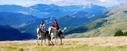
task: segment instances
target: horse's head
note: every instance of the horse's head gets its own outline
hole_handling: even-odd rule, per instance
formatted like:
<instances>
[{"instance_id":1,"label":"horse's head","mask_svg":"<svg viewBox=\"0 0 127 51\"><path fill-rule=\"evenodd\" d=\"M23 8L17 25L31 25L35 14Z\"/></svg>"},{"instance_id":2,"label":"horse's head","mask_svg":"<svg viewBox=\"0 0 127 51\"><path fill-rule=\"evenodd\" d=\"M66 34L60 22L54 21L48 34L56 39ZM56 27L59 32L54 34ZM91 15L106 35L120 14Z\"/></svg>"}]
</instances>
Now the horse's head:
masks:
<instances>
[{"instance_id":1,"label":"horse's head","mask_svg":"<svg viewBox=\"0 0 127 51\"><path fill-rule=\"evenodd\" d=\"M64 27L64 29L60 31L64 32L66 29L67 31L67 27Z\"/></svg>"}]
</instances>

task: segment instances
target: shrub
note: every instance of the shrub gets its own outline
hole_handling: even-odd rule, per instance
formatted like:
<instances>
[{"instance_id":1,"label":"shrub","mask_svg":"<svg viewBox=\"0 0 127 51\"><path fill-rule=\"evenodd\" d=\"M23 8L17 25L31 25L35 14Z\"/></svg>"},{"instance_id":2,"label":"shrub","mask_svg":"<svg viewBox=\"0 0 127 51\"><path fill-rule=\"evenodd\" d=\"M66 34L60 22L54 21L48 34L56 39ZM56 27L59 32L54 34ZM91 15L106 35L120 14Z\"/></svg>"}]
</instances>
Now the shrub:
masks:
<instances>
[{"instance_id":1,"label":"shrub","mask_svg":"<svg viewBox=\"0 0 127 51\"><path fill-rule=\"evenodd\" d=\"M114 36L124 36L124 32L123 34L122 30L118 30L116 31Z\"/></svg>"},{"instance_id":2,"label":"shrub","mask_svg":"<svg viewBox=\"0 0 127 51\"><path fill-rule=\"evenodd\" d=\"M127 30L125 33L124 31L124 36L127 36Z\"/></svg>"}]
</instances>

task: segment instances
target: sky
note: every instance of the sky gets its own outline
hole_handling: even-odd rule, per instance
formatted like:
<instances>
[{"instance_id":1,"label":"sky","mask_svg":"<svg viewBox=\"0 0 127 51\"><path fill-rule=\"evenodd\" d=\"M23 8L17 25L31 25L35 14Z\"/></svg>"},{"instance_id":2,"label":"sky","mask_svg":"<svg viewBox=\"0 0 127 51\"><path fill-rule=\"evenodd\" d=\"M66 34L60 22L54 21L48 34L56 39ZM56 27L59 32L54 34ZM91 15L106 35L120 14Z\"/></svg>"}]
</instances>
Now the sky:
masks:
<instances>
[{"instance_id":1,"label":"sky","mask_svg":"<svg viewBox=\"0 0 127 51\"><path fill-rule=\"evenodd\" d=\"M20 5L26 7L27 7L37 4L53 4L61 6L65 6L74 5L83 5L94 4L103 6L108 7L115 6L113 5L118 5L123 3L127 3L127 0L0 0L0 5Z\"/></svg>"}]
</instances>

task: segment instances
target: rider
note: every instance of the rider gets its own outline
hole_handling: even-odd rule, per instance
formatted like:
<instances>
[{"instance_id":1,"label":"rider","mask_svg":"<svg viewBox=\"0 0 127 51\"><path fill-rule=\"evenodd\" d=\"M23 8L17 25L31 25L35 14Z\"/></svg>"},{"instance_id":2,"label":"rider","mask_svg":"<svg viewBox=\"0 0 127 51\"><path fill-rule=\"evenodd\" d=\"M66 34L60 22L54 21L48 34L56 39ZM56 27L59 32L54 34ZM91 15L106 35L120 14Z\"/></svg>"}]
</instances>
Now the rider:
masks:
<instances>
[{"instance_id":1,"label":"rider","mask_svg":"<svg viewBox=\"0 0 127 51\"><path fill-rule=\"evenodd\" d=\"M41 31L45 31L45 24L44 20L42 20L39 27Z\"/></svg>"},{"instance_id":2,"label":"rider","mask_svg":"<svg viewBox=\"0 0 127 51\"><path fill-rule=\"evenodd\" d=\"M59 30L59 27L56 19L55 19L53 24L53 28L57 30Z\"/></svg>"}]
</instances>

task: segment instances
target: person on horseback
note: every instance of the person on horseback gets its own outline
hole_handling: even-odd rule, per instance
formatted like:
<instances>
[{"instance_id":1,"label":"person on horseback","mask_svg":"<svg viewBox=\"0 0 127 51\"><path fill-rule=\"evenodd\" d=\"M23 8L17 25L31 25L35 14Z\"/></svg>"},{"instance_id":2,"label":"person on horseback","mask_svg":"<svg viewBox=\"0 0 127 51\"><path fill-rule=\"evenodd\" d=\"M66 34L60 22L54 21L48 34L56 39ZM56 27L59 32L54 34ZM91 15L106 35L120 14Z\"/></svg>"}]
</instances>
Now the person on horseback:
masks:
<instances>
[{"instance_id":1,"label":"person on horseback","mask_svg":"<svg viewBox=\"0 0 127 51\"><path fill-rule=\"evenodd\" d=\"M56 18L53 23L53 27L52 25L53 29L49 32L53 32L51 34L51 38L52 40L55 39L55 45L57 42L58 37L60 40L60 44L62 44L62 38L64 38L64 33L63 35L64 30L60 29L59 25L58 24Z\"/></svg>"},{"instance_id":2,"label":"person on horseback","mask_svg":"<svg viewBox=\"0 0 127 51\"><path fill-rule=\"evenodd\" d=\"M42 20L39 27L41 32L43 31L44 33L45 29L45 24L44 20Z\"/></svg>"},{"instance_id":3,"label":"person on horseback","mask_svg":"<svg viewBox=\"0 0 127 51\"><path fill-rule=\"evenodd\" d=\"M42 20L38 28L37 29L37 45L39 45L39 40L41 40L41 46L42 44L42 43L45 37L45 30L44 32L45 28L45 24L43 20Z\"/></svg>"},{"instance_id":4,"label":"person on horseback","mask_svg":"<svg viewBox=\"0 0 127 51\"><path fill-rule=\"evenodd\" d=\"M57 30L59 30L59 27L56 19L55 19L53 24L53 28Z\"/></svg>"}]
</instances>

